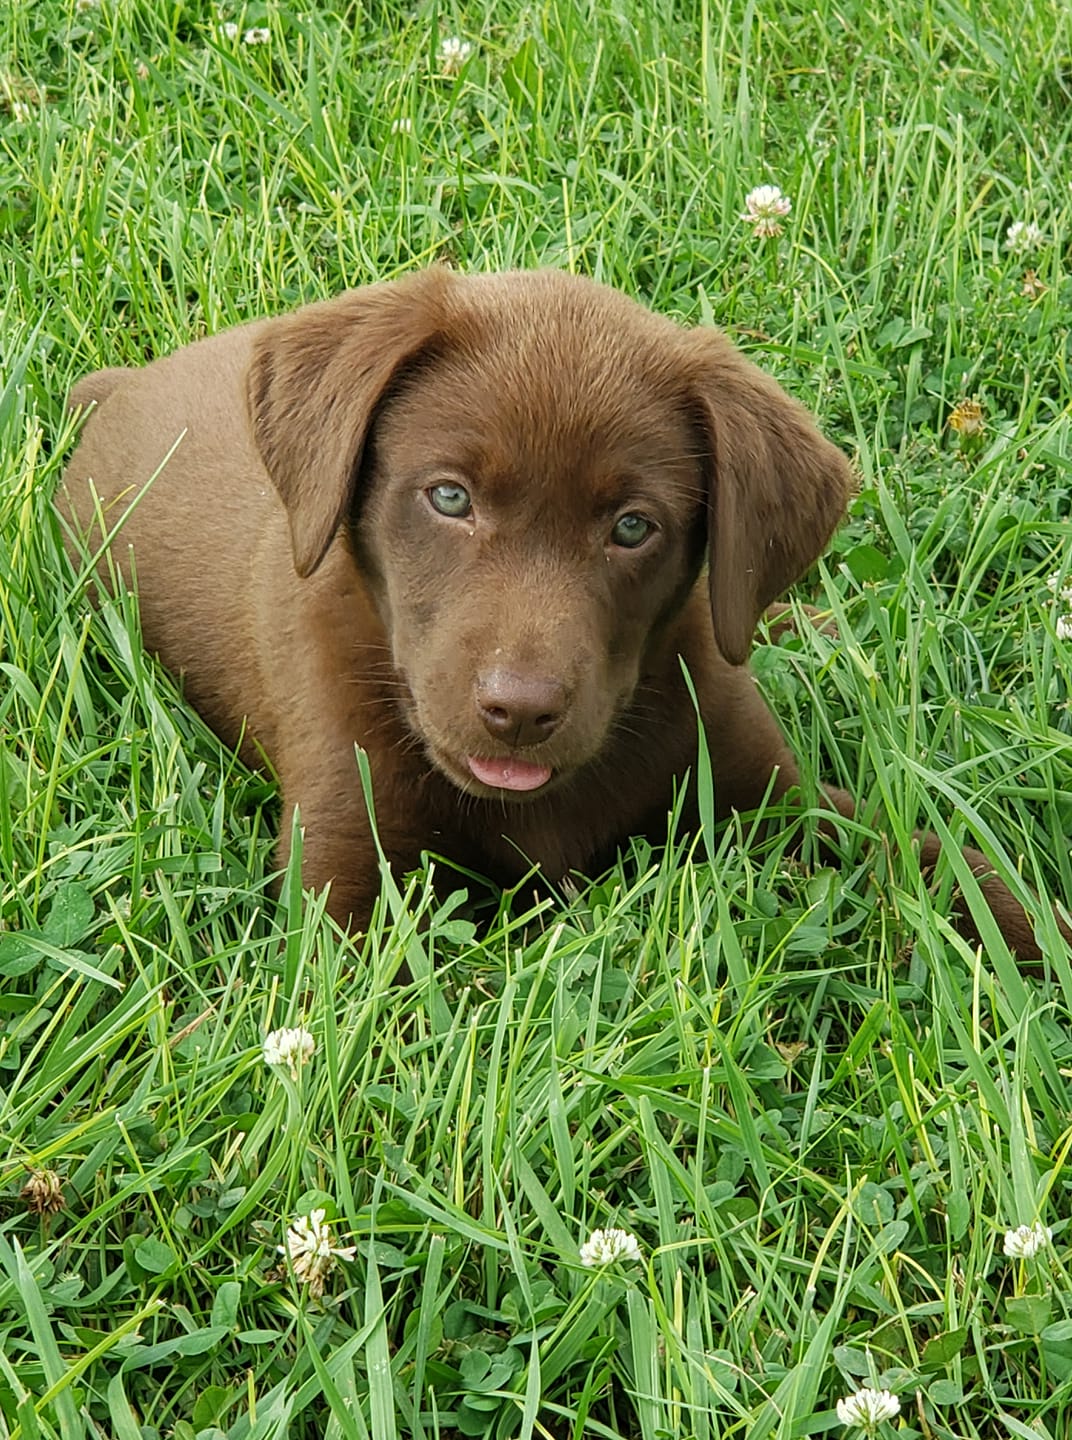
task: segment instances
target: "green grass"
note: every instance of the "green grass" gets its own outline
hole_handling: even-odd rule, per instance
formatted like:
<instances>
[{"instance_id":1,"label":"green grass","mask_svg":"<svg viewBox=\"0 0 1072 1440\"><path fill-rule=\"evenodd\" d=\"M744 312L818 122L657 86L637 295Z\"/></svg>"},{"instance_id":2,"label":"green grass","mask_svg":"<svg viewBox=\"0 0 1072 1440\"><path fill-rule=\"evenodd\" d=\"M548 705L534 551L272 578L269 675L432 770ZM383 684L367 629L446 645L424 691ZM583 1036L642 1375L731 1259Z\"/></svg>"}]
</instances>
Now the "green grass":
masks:
<instances>
[{"instance_id":1,"label":"green grass","mask_svg":"<svg viewBox=\"0 0 1072 1440\"><path fill-rule=\"evenodd\" d=\"M920 822L980 845L1012 884L1072 897L1072 647L1058 638L1050 574L1072 583L1071 255L1072 22L1059 4L649 0L212 6L199 0L12 0L0 20L0 1436L37 1437L621 1437L761 1440L840 1432L834 1402L869 1381L898 1392L903 1436L1066 1440L1072 1432L1072 1281L1065 1263L1072 1198L1072 968L1051 925L1047 963L1023 975L995 934L977 954L949 928L954 859L927 886L906 842ZM63 395L85 369L149 358L199 334L437 259L474 269L547 263L595 275L686 321L714 320L798 396L857 460L861 490L828 558L799 596L832 606L841 630L757 647L754 666L810 775L846 783L864 802L837 870L813 862L814 816L789 818L757 840L752 821L632 854L576 895L469 906L435 899L427 876L396 877L367 938L341 939L291 875L270 898L274 790L225 753L141 649L130 605L90 615L47 505L70 440ZM319 1206L355 1258L337 1263L320 1305L279 1260L287 1222ZM783 236L759 243L739 219L746 192L776 182L794 202ZM607 1225L636 1233L644 1260L599 1273L580 1266L579 1243ZM317 1049L295 1082L260 1059L265 1032L288 1023L311 1030ZM1040 1219L1054 1244L1026 1263L1004 1258L1004 1231ZM65 1207L35 1216L21 1194L33 1172L59 1176ZM967 396L986 411L982 444L966 450L946 422ZM437 74L439 41L455 34L474 46L458 78ZM1043 241L1031 255L1005 248L1013 221L1037 222Z\"/></svg>"}]
</instances>

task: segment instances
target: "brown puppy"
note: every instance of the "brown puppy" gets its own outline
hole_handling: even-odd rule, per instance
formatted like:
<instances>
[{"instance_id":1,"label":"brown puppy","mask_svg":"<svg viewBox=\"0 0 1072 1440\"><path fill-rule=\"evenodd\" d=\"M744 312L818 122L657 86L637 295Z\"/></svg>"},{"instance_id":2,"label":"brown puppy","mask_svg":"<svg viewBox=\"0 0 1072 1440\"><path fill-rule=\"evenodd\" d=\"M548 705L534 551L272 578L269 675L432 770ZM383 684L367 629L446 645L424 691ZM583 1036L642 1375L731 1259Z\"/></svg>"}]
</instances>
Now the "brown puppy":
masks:
<instances>
[{"instance_id":1,"label":"brown puppy","mask_svg":"<svg viewBox=\"0 0 1072 1440\"><path fill-rule=\"evenodd\" d=\"M686 331L609 289L553 271L465 277L434 269L206 339L139 370L103 370L77 385L71 403L96 407L66 474L64 506L91 532L95 489L123 571L132 546L146 643L185 678L186 695L227 742L263 746L282 778L284 860L294 806L300 806L305 883L331 886L330 911L342 922L364 923L381 882L354 757L355 742L369 751L382 845L396 867L412 867L426 847L509 884L537 861L550 878L601 868L632 833L663 834L674 785L695 762L696 728L679 656L695 680L723 815L796 784L799 771L745 664L757 618L818 556L842 514L851 484L845 457L818 434L806 412L712 329ZM998 880L982 885L1008 939L1024 957L1038 954L1028 917ZM832 791L831 803L851 814L850 797Z\"/></svg>"}]
</instances>

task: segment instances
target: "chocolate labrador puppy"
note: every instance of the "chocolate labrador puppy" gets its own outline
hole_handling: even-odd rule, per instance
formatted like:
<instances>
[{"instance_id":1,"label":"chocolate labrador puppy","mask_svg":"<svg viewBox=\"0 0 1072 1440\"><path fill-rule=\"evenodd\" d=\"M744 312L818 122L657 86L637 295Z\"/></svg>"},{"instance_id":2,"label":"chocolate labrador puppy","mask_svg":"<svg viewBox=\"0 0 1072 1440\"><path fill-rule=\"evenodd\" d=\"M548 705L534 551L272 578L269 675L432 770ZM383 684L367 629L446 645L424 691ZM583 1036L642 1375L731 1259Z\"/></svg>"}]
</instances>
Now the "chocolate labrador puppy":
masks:
<instances>
[{"instance_id":1,"label":"chocolate labrador puppy","mask_svg":"<svg viewBox=\"0 0 1072 1440\"><path fill-rule=\"evenodd\" d=\"M680 661L694 678L722 814L749 809L797 784L799 771L746 665L752 632L763 610L813 563L842 515L852 482L845 456L818 434L808 414L714 329L685 330L608 288L557 272L464 276L436 268L202 340L144 368L102 370L77 385L71 403L94 409L67 471L61 505L96 546L102 519L125 577L135 570L146 644L184 678L186 694L223 739L255 762L260 745L280 774L284 804L281 862L299 806L305 884L330 887L330 913L360 928L379 890L380 875L354 756L355 743L369 752L382 847L398 869L414 866L425 847L510 884L537 862L549 878L599 870L632 833L663 835L674 786L695 763L697 733ZM1024 958L1039 954L1028 917L999 880L982 887L1010 942ZM829 803L851 815L852 799L832 790ZM990 869L982 854L966 852L979 875Z\"/></svg>"}]
</instances>

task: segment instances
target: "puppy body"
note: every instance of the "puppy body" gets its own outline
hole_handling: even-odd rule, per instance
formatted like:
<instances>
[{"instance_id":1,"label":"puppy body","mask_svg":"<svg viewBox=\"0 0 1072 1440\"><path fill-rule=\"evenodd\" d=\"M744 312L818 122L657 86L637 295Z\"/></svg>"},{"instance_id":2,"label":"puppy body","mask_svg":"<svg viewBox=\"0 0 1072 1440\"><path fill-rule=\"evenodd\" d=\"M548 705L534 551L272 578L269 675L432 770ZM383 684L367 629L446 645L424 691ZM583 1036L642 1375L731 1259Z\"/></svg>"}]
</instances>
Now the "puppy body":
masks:
<instances>
[{"instance_id":1,"label":"puppy body","mask_svg":"<svg viewBox=\"0 0 1072 1440\"><path fill-rule=\"evenodd\" d=\"M551 879L604 865L631 833L663 834L674 785L695 762L695 715L680 672L683 658L696 684L722 812L749 808L797 783L797 768L744 662L757 617L815 559L841 515L849 490L849 467L798 406L712 330L685 331L604 287L548 271L467 278L436 270L202 340L140 370L99 372L76 387L71 403L96 405L66 475L61 504L97 545L101 515L124 577L136 578L146 643L184 677L187 695L218 733L252 760L261 746L277 768L284 793L283 858L294 805L300 805L305 883L331 885L330 910L342 922L363 923L380 883L353 752L356 742L370 755L381 843L392 862L407 868L428 848L510 884L537 862ZM1028 918L996 880L987 895L1022 954L1035 950Z\"/></svg>"}]
</instances>

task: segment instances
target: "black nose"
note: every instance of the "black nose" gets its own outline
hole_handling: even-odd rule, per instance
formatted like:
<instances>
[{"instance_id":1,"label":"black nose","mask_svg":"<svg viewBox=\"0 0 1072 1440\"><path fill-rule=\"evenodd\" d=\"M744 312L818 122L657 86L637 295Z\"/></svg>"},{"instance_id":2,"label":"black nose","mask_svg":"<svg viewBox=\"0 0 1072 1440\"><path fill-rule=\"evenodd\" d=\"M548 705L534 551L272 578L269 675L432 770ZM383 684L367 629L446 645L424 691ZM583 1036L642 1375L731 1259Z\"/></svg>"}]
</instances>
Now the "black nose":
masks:
<instances>
[{"instance_id":1,"label":"black nose","mask_svg":"<svg viewBox=\"0 0 1072 1440\"><path fill-rule=\"evenodd\" d=\"M566 695L563 683L552 677L498 669L479 676L475 688L475 701L484 727L495 738L515 746L525 746L538 744L548 739L562 721L566 706Z\"/></svg>"}]
</instances>

